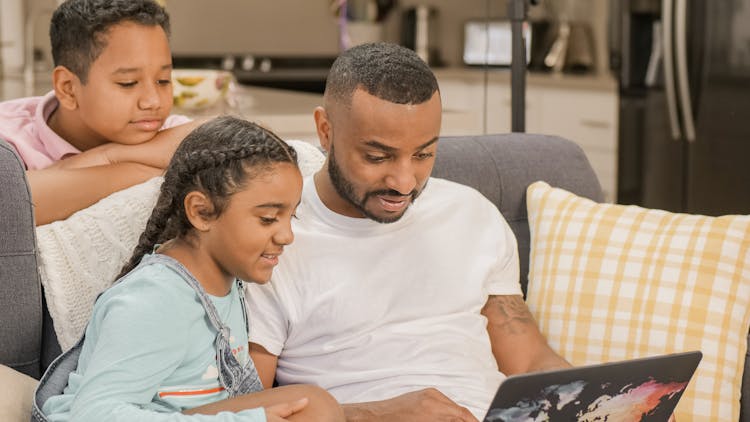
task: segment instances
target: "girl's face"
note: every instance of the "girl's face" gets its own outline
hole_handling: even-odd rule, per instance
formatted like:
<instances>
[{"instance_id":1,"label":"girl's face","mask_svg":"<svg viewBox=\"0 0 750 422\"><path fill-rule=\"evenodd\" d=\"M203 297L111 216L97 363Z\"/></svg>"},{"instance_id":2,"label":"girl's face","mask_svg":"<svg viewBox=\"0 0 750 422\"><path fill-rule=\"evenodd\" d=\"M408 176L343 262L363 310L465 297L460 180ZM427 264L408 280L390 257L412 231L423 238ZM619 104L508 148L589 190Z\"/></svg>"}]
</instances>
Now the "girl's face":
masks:
<instances>
[{"instance_id":1,"label":"girl's face","mask_svg":"<svg viewBox=\"0 0 750 422\"><path fill-rule=\"evenodd\" d=\"M236 277L249 282L264 283L269 281L274 268L278 263L284 247L292 242L294 237L291 228L291 220L301 197L302 179L299 169L291 163L278 163L263 171L248 182L246 188L231 196L222 214L210 223L210 228L200 234L202 246L225 279L231 280Z\"/></svg>"}]
</instances>

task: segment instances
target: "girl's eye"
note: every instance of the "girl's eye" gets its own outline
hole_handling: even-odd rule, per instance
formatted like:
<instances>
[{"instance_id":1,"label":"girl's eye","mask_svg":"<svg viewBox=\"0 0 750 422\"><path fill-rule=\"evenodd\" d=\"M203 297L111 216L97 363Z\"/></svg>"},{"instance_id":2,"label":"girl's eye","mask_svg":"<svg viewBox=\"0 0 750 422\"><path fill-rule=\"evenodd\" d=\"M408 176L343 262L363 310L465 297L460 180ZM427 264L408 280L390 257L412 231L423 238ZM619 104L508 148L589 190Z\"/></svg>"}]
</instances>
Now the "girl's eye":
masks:
<instances>
[{"instance_id":1,"label":"girl's eye","mask_svg":"<svg viewBox=\"0 0 750 422\"><path fill-rule=\"evenodd\" d=\"M279 220L275 218L264 217L260 217L260 220L263 225L270 225L277 222Z\"/></svg>"},{"instance_id":2,"label":"girl's eye","mask_svg":"<svg viewBox=\"0 0 750 422\"><path fill-rule=\"evenodd\" d=\"M118 82L116 83L122 87L127 88L135 86L137 82L135 81L130 81L126 82Z\"/></svg>"},{"instance_id":3,"label":"girl's eye","mask_svg":"<svg viewBox=\"0 0 750 422\"><path fill-rule=\"evenodd\" d=\"M156 82L160 85L167 85L171 84L171 80L169 79L161 79L163 80L159 80Z\"/></svg>"}]
</instances>

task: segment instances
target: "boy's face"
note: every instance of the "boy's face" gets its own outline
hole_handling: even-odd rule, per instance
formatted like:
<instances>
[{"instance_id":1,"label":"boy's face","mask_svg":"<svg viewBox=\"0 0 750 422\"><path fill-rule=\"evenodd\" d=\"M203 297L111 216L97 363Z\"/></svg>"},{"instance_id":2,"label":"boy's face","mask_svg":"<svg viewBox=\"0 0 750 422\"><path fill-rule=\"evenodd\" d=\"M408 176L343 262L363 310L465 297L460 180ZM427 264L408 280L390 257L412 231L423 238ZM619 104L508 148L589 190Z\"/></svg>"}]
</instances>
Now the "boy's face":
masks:
<instances>
[{"instance_id":1,"label":"boy's face","mask_svg":"<svg viewBox=\"0 0 750 422\"><path fill-rule=\"evenodd\" d=\"M87 83L75 82L77 111L84 126L82 136L88 137L91 142L100 144L108 141L123 144L138 144L151 139L162 126L172 107L171 71L172 67L171 54L167 36L160 26L146 26L130 22L125 22L111 26L105 35L107 44L100 55L90 66Z\"/></svg>"}]
</instances>

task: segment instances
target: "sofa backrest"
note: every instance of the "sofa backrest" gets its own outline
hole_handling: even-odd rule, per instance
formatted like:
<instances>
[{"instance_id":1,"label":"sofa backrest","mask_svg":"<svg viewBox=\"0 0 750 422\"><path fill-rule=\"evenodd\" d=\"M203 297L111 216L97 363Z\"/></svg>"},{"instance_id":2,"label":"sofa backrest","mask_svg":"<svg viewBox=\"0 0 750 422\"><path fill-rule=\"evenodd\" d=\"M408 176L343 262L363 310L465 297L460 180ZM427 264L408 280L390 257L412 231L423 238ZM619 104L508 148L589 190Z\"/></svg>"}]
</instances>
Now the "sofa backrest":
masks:
<instances>
[{"instance_id":1,"label":"sofa backrest","mask_svg":"<svg viewBox=\"0 0 750 422\"><path fill-rule=\"evenodd\" d=\"M3 308L0 312L0 362L17 370L36 378L40 377L40 363L42 331L42 295L37 263L33 209L30 192L25 177L25 168L16 154L15 149L0 139L0 230L0 296Z\"/></svg>"},{"instance_id":2,"label":"sofa backrest","mask_svg":"<svg viewBox=\"0 0 750 422\"><path fill-rule=\"evenodd\" d=\"M522 289L526 292L529 263L529 231L526 206L526 189L531 183L541 180L558 187L599 202L603 201L603 194L597 178L582 149L576 144L561 137L515 133L508 134L456 137L444 137L440 139L433 176L451 180L474 187L498 207L512 229L518 241Z\"/></svg>"}]
</instances>

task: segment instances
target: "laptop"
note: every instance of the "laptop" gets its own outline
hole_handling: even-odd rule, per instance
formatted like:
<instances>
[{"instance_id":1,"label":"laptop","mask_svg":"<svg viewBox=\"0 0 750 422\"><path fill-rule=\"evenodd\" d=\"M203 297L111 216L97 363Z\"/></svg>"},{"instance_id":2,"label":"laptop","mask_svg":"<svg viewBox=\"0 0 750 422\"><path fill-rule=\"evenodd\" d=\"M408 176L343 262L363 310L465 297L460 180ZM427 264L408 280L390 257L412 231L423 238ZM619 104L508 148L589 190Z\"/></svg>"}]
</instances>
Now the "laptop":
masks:
<instances>
[{"instance_id":1,"label":"laptop","mask_svg":"<svg viewBox=\"0 0 750 422\"><path fill-rule=\"evenodd\" d=\"M595 365L570 368L559 370L511 376L501 383L483 422L579 421L610 421L627 422L634 421L667 422L703 356L699 350Z\"/></svg>"}]
</instances>

